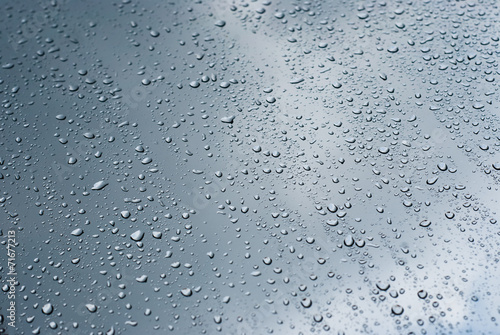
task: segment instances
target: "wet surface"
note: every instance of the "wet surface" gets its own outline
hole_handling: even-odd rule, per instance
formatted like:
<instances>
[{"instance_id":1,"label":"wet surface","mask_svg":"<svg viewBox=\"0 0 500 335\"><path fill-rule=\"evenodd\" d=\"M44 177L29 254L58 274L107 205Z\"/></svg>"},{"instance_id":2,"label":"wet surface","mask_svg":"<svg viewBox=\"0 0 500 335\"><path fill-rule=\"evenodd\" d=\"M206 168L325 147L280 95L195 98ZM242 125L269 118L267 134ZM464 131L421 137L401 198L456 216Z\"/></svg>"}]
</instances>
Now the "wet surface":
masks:
<instances>
[{"instance_id":1,"label":"wet surface","mask_svg":"<svg viewBox=\"0 0 500 335\"><path fill-rule=\"evenodd\" d=\"M2 246L7 246L8 231L16 231L16 334L500 334L499 247L500 122L498 93L499 68L499 9L496 1L368 1L356 3L336 1L108 1L20 1L2 5L0 65L1 122L0 127L0 210ZM2 296L0 334L12 332ZM1 252L2 288L7 296L7 252Z\"/></svg>"}]
</instances>

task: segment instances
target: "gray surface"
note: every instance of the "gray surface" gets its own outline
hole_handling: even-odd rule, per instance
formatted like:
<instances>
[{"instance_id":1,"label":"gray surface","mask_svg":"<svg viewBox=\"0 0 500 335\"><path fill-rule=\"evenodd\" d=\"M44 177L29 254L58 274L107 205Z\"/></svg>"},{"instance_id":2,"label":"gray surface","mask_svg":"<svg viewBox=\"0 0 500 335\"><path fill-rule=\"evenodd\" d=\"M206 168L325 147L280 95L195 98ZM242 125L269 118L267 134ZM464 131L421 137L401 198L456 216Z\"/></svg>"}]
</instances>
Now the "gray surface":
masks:
<instances>
[{"instance_id":1,"label":"gray surface","mask_svg":"<svg viewBox=\"0 0 500 335\"><path fill-rule=\"evenodd\" d=\"M13 333L4 317L0 326L10 334L425 334L499 334L499 168L499 11L497 1L330 2L121 1L20 1L2 4L0 67L2 118L0 129L0 215L3 251L10 227L17 231L18 327ZM7 253L0 253L2 286L7 278ZM46 316L41 308L49 303L54 310ZM0 313L4 315L8 300L3 297ZM418 297L421 290L428 292L425 300Z\"/></svg>"}]
</instances>

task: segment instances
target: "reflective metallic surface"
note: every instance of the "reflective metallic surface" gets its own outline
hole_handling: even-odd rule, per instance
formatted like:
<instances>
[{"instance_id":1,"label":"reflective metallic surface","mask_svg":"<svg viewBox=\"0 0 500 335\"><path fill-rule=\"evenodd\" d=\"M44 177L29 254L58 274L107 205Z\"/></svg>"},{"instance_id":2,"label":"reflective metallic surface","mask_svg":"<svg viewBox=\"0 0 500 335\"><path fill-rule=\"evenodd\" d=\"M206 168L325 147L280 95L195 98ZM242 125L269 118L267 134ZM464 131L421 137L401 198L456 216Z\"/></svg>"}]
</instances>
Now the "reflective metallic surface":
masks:
<instances>
[{"instance_id":1,"label":"reflective metallic surface","mask_svg":"<svg viewBox=\"0 0 500 335\"><path fill-rule=\"evenodd\" d=\"M0 306L0 334L500 334L499 247L500 108L499 99L499 10L497 1L192 1L27 1L2 3L0 66L1 121L0 128L0 273L3 293ZM10 263L15 263L17 286L8 283ZM10 326L8 306L15 300L15 327Z\"/></svg>"}]
</instances>

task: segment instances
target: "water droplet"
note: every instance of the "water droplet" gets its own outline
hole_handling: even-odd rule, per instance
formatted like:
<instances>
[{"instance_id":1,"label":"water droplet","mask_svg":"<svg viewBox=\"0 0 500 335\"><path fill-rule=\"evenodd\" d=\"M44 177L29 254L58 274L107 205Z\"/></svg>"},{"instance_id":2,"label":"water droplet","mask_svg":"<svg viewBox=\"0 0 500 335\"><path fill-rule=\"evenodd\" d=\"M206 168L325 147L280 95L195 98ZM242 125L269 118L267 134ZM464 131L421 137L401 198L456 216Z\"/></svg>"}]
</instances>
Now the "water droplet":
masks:
<instances>
[{"instance_id":1,"label":"water droplet","mask_svg":"<svg viewBox=\"0 0 500 335\"><path fill-rule=\"evenodd\" d=\"M142 283L143 283L147 282L148 278L148 276L146 275L141 275L141 276L136 278L136 281Z\"/></svg>"},{"instance_id":2,"label":"water droplet","mask_svg":"<svg viewBox=\"0 0 500 335\"><path fill-rule=\"evenodd\" d=\"M289 82L292 84L298 84L303 82L304 80L304 78L294 78Z\"/></svg>"},{"instance_id":3,"label":"water droplet","mask_svg":"<svg viewBox=\"0 0 500 335\"><path fill-rule=\"evenodd\" d=\"M347 235L344 239L344 245L346 245L348 247L352 247L354 244L354 240L352 236L353 235Z\"/></svg>"},{"instance_id":4,"label":"water droplet","mask_svg":"<svg viewBox=\"0 0 500 335\"><path fill-rule=\"evenodd\" d=\"M394 45L390 47L386 50L390 53L397 53L399 50L400 49L396 46Z\"/></svg>"},{"instance_id":5,"label":"water droplet","mask_svg":"<svg viewBox=\"0 0 500 335\"><path fill-rule=\"evenodd\" d=\"M301 300L301 305L305 308L310 308L312 305L312 301L311 299L306 297Z\"/></svg>"},{"instance_id":6,"label":"water droplet","mask_svg":"<svg viewBox=\"0 0 500 335\"><path fill-rule=\"evenodd\" d=\"M214 22L215 26L220 27L224 27L226 24L226 22L222 20L218 20Z\"/></svg>"},{"instance_id":7,"label":"water droplet","mask_svg":"<svg viewBox=\"0 0 500 335\"><path fill-rule=\"evenodd\" d=\"M423 220L418 224L422 227L429 227L431 225L431 221L427 220Z\"/></svg>"},{"instance_id":8,"label":"water droplet","mask_svg":"<svg viewBox=\"0 0 500 335\"><path fill-rule=\"evenodd\" d=\"M379 152L383 154L387 154L389 152L389 148L387 147L380 147L378 150Z\"/></svg>"},{"instance_id":9,"label":"water droplet","mask_svg":"<svg viewBox=\"0 0 500 335\"><path fill-rule=\"evenodd\" d=\"M137 242L142 240L144 236L144 232L140 230L138 230L136 231L130 235L130 238L135 241L137 241Z\"/></svg>"},{"instance_id":10,"label":"water droplet","mask_svg":"<svg viewBox=\"0 0 500 335\"><path fill-rule=\"evenodd\" d=\"M190 87L194 88L198 88L200 86L200 82L196 81L191 81L189 84Z\"/></svg>"},{"instance_id":11,"label":"water droplet","mask_svg":"<svg viewBox=\"0 0 500 335\"><path fill-rule=\"evenodd\" d=\"M385 282L383 283L380 282L376 284L377 288L382 291L386 291L390 288L390 284Z\"/></svg>"},{"instance_id":12,"label":"water droplet","mask_svg":"<svg viewBox=\"0 0 500 335\"><path fill-rule=\"evenodd\" d=\"M425 299L427 296L428 295L426 291L425 290L421 290L417 292L418 297L421 299Z\"/></svg>"},{"instance_id":13,"label":"water droplet","mask_svg":"<svg viewBox=\"0 0 500 335\"><path fill-rule=\"evenodd\" d=\"M228 117L223 117L221 118L221 122L226 123L232 124L234 122L235 116L226 116Z\"/></svg>"},{"instance_id":14,"label":"water droplet","mask_svg":"<svg viewBox=\"0 0 500 335\"><path fill-rule=\"evenodd\" d=\"M47 315L49 315L53 312L54 308L53 308L52 304L48 303L46 304L42 307L42 312Z\"/></svg>"},{"instance_id":15,"label":"water droplet","mask_svg":"<svg viewBox=\"0 0 500 335\"><path fill-rule=\"evenodd\" d=\"M83 234L83 230L80 228L78 228L74 230L71 233L72 235L77 236L81 236Z\"/></svg>"},{"instance_id":16,"label":"water droplet","mask_svg":"<svg viewBox=\"0 0 500 335\"><path fill-rule=\"evenodd\" d=\"M108 183L104 181L99 181L95 183L94 184L91 189L94 190L101 190L105 188L109 183Z\"/></svg>"},{"instance_id":17,"label":"water droplet","mask_svg":"<svg viewBox=\"0 0 500 335\"><path fill-rule=\"evenodd\" d=\"M438 169L442 171L446 171L448 168L447 164L441 162L441 163L438 164Z\"/></svg>"},{"instance_id":18,"label":"water droplet","mask_svg":"<svg viewBox=\"0 0 500 335\"><path fill-rule=\"evenodd\" d=\"M398 305L394 305L391 309L392 313L396 315L399 315L403 314L404 310L404 308L402 306Z\"/></svg>"},{"instance_id":19,"label":"water droplet","mask_svg":"<svg viewBox=\"0 0 500 335\"><path fill-rule=\"evenodd\" d=\"M329 204L327 207L327 208L331 213L335 213L338 209L338 207L334 204Z\"/></svg>"},{"instance_id":20,"label":"water droplet","mask_svg":"<svg viewBox=\"0 0 500 335\"><path fill-rule=\"evenodd\" d=\"M186 288L181 290L181 294L186 297L188 297L192 295L193 293L191 289L190 288Z\"/></svg>"},{"instance_id":21,"label":"water droplet","mask_svg":"<svg viewBox=\"0 0 500 335\"><path fill-rule=\"evenodd\" d=\"M97 306L93 304L86 304L85 306L89 312L94 313L97 311Z\"/></svg>"}]
</instances>

